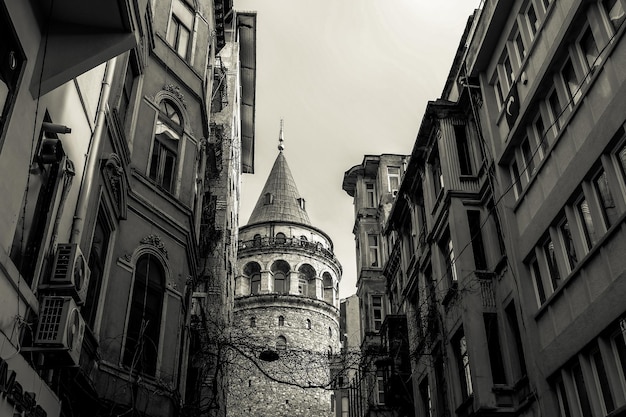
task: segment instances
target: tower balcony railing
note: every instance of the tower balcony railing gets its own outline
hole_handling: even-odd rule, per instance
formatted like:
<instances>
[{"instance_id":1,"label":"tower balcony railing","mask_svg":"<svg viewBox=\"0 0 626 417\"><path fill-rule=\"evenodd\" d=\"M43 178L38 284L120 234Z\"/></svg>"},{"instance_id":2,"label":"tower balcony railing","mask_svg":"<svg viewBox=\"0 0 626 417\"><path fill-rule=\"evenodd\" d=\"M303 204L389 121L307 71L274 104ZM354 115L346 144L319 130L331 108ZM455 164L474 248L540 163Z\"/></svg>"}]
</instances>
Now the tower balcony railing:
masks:
<instances>
[{"instance_id":1,"label":"tower balcony railing","mask_svg":"<svg viewBox=\"0 0 626 417\"><path fill-rule=\"evenodd\" d=\"M289 250L302 251L313 254L321 255L337 263L338 261L333 252L325 247L319 242L311 242L300 238L282 237L261 237L251 240L239 241L238 246L239 253L243 254L269 248L276 249L285 249Z\"/></svg>"}]
</instances>

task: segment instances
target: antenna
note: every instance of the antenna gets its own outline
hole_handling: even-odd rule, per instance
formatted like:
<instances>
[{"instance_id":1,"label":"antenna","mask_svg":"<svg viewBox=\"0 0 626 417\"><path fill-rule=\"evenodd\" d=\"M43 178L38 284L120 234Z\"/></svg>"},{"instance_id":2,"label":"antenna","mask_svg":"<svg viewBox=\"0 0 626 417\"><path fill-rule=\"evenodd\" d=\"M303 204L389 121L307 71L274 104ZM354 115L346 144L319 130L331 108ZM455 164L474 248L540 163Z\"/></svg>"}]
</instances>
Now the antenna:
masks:
<instances>
[{"instance_id":1,"label":"antenna","mask_svg":"<svg viewBox=\"0 0 626 417\"><path fill-rule=\"evenodd\" d=\"M284 122L282 118L281 117L280 124L279 143L278 148L281 153L284 149L284 141L283 132Z\"/></svg>"}]
</instances>

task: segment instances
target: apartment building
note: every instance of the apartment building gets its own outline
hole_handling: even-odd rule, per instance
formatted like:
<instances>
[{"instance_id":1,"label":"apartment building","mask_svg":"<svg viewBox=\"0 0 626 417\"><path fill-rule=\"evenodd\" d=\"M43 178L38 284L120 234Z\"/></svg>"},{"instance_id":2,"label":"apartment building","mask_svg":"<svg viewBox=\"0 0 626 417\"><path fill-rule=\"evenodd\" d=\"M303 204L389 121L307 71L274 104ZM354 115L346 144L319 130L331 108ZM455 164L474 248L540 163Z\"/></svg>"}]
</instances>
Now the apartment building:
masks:
<instances>
[{"instance_id":1,"label":"apartment building","mask_svg":"<svg viewBox=\"0 0 626 417\"><path fill-rule=\"evenodd\" d=\"M624 124L624 59L626 47L622 42L625 5L620 1L544 1L522 2L487 2L479 18L466 60L468 80L481 84L483 104L479 110L485 138L495 162L495 172L500 188L497 198L507 232L508 260L515 275L520 307L523 313L524 346L529 376L543 415L580 416L623 415L626 398L624 327L624 306L623 221L626 208Z\"/></svg>"},{"instance_id":2,"label":"apartment building","mask_svg":"<svg viewBox=\"0 0 626 417\"><path fill-rule=\"evenodd\" d=\"M1 259L0 372L4 394L0 402L0 415L98 415L125 414L159 416L198 413L195 389L193 353L197 330L190 325L192 316L202 316L202 298L212 292L225 293L230 277L223 271L218 287L205 288L204 270L210 261L200 263L201 221L212 222L212 230L224 230L223 211L236 222L239 176L245 163L248 173L253 170L254 90L254 64L235 77L228 124L238 133L226 132L227 139L213 142L209 114L216 55L230 42L243 41L247 46L235 49L236 62L254 63L254 16L246 20L246 36L238 36L242 19L235 18L230 1L200 2L177 0L165 2L132 1L97 4L70 1L47 2L1 2L2 33L0 91L2 99L0 165L4 180L0 234L4 240ZM227 266L235 251L224 245L232 236L225 234L214 235ZM230 187L208 186L215 171ZM206 214L204 200L225 202ZM242 69L232 64L233 75Z\"/></svg>"}]
</instances>

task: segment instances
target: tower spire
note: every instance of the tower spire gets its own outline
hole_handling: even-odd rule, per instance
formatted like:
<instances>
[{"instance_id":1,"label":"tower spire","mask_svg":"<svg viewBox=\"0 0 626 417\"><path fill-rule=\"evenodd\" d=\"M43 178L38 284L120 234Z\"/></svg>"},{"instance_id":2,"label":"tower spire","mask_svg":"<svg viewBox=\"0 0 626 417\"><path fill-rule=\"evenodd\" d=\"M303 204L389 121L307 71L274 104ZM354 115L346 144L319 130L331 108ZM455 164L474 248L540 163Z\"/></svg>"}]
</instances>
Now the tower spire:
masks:
<instances>
[{"instance_id":1,"label":"tower spire","mask_svg":"<svg viewBox=\"0 0 626 417\"><path fill-rule=\"evenodd\" d=\"M284 149L284 142L283 131L284 121L281 117L280 124L280 126L279 141L278 149L281 153Z\"/></svg>"}]
</instances>

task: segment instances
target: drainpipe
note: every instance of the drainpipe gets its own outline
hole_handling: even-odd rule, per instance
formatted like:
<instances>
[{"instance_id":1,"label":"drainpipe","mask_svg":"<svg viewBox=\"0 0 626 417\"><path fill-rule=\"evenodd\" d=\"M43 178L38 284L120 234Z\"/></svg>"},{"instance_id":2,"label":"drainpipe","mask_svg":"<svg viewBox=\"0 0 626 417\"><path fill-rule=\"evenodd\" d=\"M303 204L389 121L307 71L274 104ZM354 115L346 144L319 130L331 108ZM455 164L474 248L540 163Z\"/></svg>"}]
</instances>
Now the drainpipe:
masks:
<instances>
[{"instance_id":1,"label":"drainpipe","mask_svg":"<svg viewBox=\"0 0 626 417\"><path fill-rule=\"evenodd\" d=\"M101 92L98 104L95 124L88 153L88 158L84 174L82 187L79 194L76 208L73 220L70 243L80 244L84 227L85 219L88 209L89 201L96 178L97 168L99 161L99 150L101 145L107 105L109 100L110 88L113 78L116 58L115 57L106 62Z\"/></svg>"}]
</instances>

